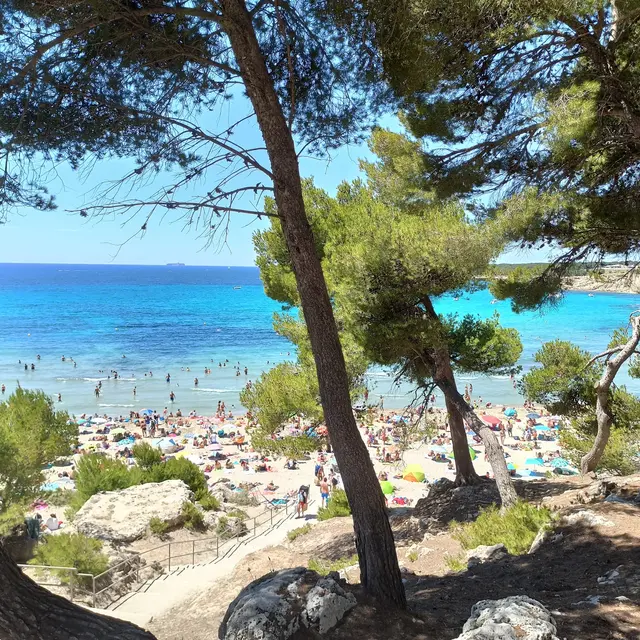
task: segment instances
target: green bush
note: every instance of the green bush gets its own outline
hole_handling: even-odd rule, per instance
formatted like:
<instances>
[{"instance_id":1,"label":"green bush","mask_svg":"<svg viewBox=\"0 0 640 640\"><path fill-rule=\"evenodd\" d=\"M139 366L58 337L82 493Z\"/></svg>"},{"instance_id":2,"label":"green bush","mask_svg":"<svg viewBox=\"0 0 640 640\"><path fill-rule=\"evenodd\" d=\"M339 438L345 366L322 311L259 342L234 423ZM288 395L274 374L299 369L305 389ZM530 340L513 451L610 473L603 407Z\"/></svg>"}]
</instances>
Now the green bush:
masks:
<instances>
[{"instance_id":1,"label":"green bush","mask_svg":"<svg viewBox=\"0 0 640 640\"><path fill-rule=\"evenodd\" d=\"M527 502L519 502L501 514L497 507L493 505L483 510L474 522L462 524L455 522L451 522L452 537L460 542L465 550L473 549L481 545L487 545L504 544L508 552L513 555L519 555L527 552L540 529L551 525L552 517L550 510L544 507L539 508Z\"/></svg>"},{"instance_id":2,"label":"green bush","mask_svg":"<svg viewBox=\"0 0 640 640\"><path fill-rule=\"evenodd\" d=\"M16 532L16 530L24 524L25 520L25 513L29 510L29 505L25 503L12 503L5 510L0 512L0 537L12 535Z\"/></svg>"},{"instance_id":3,"label":"green bush","mask_svg":"<svg viewBox=\"0 0 640 640\"><path fill-rule=\"evenodd\" d=\"M149 527L150 531L153 535L162 536L167 533L169 527L168 523L159 518L154 515L149 522Z\"/></svg>"},{"instance_id":4,"label":"green bush","mask_svg":"<svg viewBox=\"0 0 640 640\"><path fill-rule=\"evenodd\" d=\"M409 561L413 563L414 562L418 560L419 556L418 552L415 550L411 550L406 556Z\"/></svg>"},{"instance_id":5,"label":"green bush","mask_svg":"<svg viewBox=\"0 0 640 640\"><path fill-rule=\"evenodd\" d=\"M195 495L199 495L207 491L207 485L205 476L198 466L185 458L171 458L165 462L154 466L145 475L145 482L161 482L174 479L182 480Z\"/></svg>"},{"instance_id":6,"label":"green bush","mask_svg":"<svg viewBox=\"0 0 640 640\"><path fill-rule=\"evenodd\" d=\"M235 510L228 511L226 514L227 517L232 518L236 518L242 521L248 520L249 518L248 514L244 511L240 509L233 509Z\"/></svg>"},{"instance_id":7,"label":"green bush","mask_svg":"<svg viewBox=\"0 0 640 640\"><path fill-rule=\"evenodd\" d=\"M303 526L296 528L288 532L287 536L290 541L293 541L300 536L305 535L311 531L312 526L308 523Z\"/></svg>"},{"instance_id":8,"label":"green bush","mask_svg":"<svg viewBox=\"0 0 640 640\"><path fill-rule=\"evenodd\" d=\"M95 454L83 456L79 461L75 476L77 494L84 502L94 495L102 491L110 491L124 489L142 482L141 472L138 468L129 469L124 461L107 457L102 455Z\"/></svg>"},{"instance_id":9,"label":"green bush","mask_svg":"<svg viewBox=\"0 0 640 640\"><path fill-rule=\"evenodd\" d=\"M609 440L596 470L622 475L630 475L638 471L638 455L640 451L638 435L628 431L616 429L612 429ZM594 436L579 436L574 430L565 429L561 430L561 444L565 457L571 461L573 465L580 469L581 459L591 448L594 440Z\"/></svg>"},{"instance_id":10,"label":"green bush","mask_svg":"<svg viewBox=\"0 0 640 640\"><path fill-rule=\"evenodd\" d=\"M326 561L313 558L309 560L308 568L324 576L333 571L339 571L347 567L358 564L358 556L355 554L351 556L344 557L334 561Z\"/></svg>"},{"instance_id":11,"label":"green bush","mask_svg":"<svg viewBox=\"0 0 640 640\"><path fill-rule=\"evenodd\" d=\"M203 530L206 528L204 522L204 517L201 511L191 502L184 502L182 507L181 516L183 524L187 529L194 530Z\"/></svg>"},{"instance_id":12,"label":"green bush","mask_svg":"<svg viewBox=\"0 0 640 640\"><path fill-rule=\"evenodd\" d=\"M326 507L322 507L318 510L317 519L321 521L327 520L336 517L343 517L351 515L351 511L345 491L341 489L337 489L331 494Z\"/></svg>"},{"instance_id":13,"label":"green bush","mask_svg":"<svg viewBox=\"0 0 640 640\"><path fill-rule=\"evenodd\" d=\"M206 492L207 493L200 493L197 497L198 504L206 511L218 511L220 508L220 503L218 499L210 493Z\"/></svg>"},{"instance_id":14,"label":"green bush","mask_svg":"<svg viewBox=\"0 0 640 640\"><path fill-rule=\"evenodd\" d=\"M444 559L447 566L451 571L458 572L463 571L467 569L467 562L463 555L459 554L460 555L452 556L445 553Z\"/></svg>"},{"instance_id":15,"label":"green bush","mask_svg":"<svg viewBox=\"0 0 640 640\"><path fill-rule=\"evenodd\" d=\"M133 456L140 468L146 471L159 464L162 462L162 452L157 448L152 447L148 442L140 442L133 445L132 452Z\"/></svg>"},{"instance_id":16,"label":"green bush","mask_svg":"<svg viewBox=\"0 0 640 640\"><path fill-rule=\"evenodd\" d=\"M103 573L109 566L108 556L102 552L102 542L78 533L62 533L58 535L47 536L46 541L39 544L36 549L35 556L29 563L52 566L74 567L81 573L96 575ZM52 571L62 582L67 583L69 579L69 572L57 571Z\"/></svg>"}]
</instances>

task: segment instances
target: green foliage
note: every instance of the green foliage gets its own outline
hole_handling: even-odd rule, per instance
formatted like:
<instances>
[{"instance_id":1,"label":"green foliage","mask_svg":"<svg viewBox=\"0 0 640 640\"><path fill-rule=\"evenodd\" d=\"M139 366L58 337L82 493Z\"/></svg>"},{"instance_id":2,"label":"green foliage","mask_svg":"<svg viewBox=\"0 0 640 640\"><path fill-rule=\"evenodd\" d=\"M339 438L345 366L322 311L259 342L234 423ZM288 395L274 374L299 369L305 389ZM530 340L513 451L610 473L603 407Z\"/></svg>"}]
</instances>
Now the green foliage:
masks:
<instances>
[{"instance_id":1,"label":"green foliage","mask_svg":"<svg viewBox=\"0 0 640 640\"><path fill-rule=\"evenodd\" d=\"M248 520L249 518L248 514L244 511L240 509L235 509L230 511L226 512L226 516L229 518L236 518L242 521Z\"/></svg>"},{"instance_id":2,"label":"green foliage","mask_svg":"<svg viewBox=\"0 0 640 640\"><path fill-rule=\"evenodd\" d=\"M48 536L45 541L39 544L36 549L35 555L29 564L37 564L50 566L75 567L79 573L86 573L96 576L107 570L109 563L108 556L102 552L102 542L79 533L61 533L54 536ZM52 571L59 577L62 582L68 582L70 573L61 571Z\"/></svg>"},{"instance_id":3,"label":"green foliage","mask_svg":"<svg viewBox=\"0 0 640 640\"><path fill-rule=\"evenodd\" d=\"M406 557L412 563L417 561L419 557L418 553L415 549L408 552Z\"/></svg>"},{"instance_id":4,"label":"green foliage","mask_svg":"<svg viewBox=\"0 0 640 640\"><path fill-rule=\"evenodd\" d=\"M285 436L275 440L259 428L252 433L252 446L258 451L287 457L296 460L303 458L308 453L319 450L318 449L324 441L324 439L314 438L307 436Z\"/></svg>"},{"instance_id":5,"label":"green foliage","mask_svg":"<svg viewBox=\"0 0 640 640\"><path fill-rule=\"evenodd\" d=\"M39 497L48 504L52 506L68 506L75 498L76 492L73 490L69 490L61 488L50 491L41 491Z\"/></svg>"},{"instance_id":6,"label":"green foliage","mask_svg":"<svg viewBox=\"0 0 640 640\"><path fill-rule=\"evenodd\" d=\"M164 463L153 466L144 478L144 482L161 482L175 479L183 481L196 496L203 492L208 492L206 480L203 473L198 466L185 458L171 458Z\"/></svg>"},{"instance_id":7,"label":"green foliage","mask_svg":"<svg viewBox=\"0 0 640 640\"><path fill-rule=\"evenodd\" d=\"M598 376L598 367L586 367L591 357L589 353L566 341L556 340L544 344L534 357L535 362L539 365L532 368L521 380L520 389L525 397L543 405L546 409L555 414L575 416L595 408L595 398L594 385Z\"/></svg>"},{"instance_id":8,"label":"green foliage","mask_svg":"<svg viewBox=\"0 0 640 640\"><path fill-rule=\"evenodd\" d=\"M169 524L156 516L153 516L149 522L149 526L150 532L154 535L162 537L166 534L169 528Z\"/></svg>"},{"instance_id":9,"label":"green foliage","mask_svg":"<svg viewBox=\"0 0 640 640\"><path fill-rule=\"evenodd\" d=\"M235 535L226 516L221 516L216 525L216 534L220 539L225 540L232 538Z\"/></svg>"},{"instance_id":10,"label":"green foliage","mask_svg":"<svg viewBox=\"0 0 640 640\"><path fill-rule=\"evenodd\" d=\"M354 555L337 559L333 561L326 561L321 559L311 558L308 564L309 569L316 572L320 575L325 576L332 572L338 572L348 567L358 564L358 557L355 553Z\"/></svg>"},{"instance_id":11,"label":"green foliage","mask_svg":"<svg viewBox=\"0 0 640 640\"><path fill-rule=\"evenodd\" d=\"M64 412L56 412L52 401L43 391L33 391L19 388L4 402L0 403L0 511L8 508L13 503L20 503L35 496L44 479L42 472L43 466L55 461L58 457L70 455L77 438L77 426L68 423L68 415Z\"/></svg>"},{"instance_id":12,"label":"green foliage","mask_svg":"<svg viewBox=\"0 0 640 640\"><path fill-rule=\"evenodd\" d=\"M467 563L465 557L461 554L453 556L448 554L445 554L444 558L446 566L453 572L459 572L467 570Z\"/></svg>"},{"instance_id":13,"label":"green foliage","mask_svg":"<svg viewBox=\"0 0 640 640\"><path fill-rule=\"evenodd\" d=\"M161 463L162 459L162 452L157 448L152 447L148 442L137 442L132 449L132 454L138 465L143 471L149 471L155 466Z\"/></svg>"},{"instance_id":14,"label":"green foliage","mask_svg":"<svg viewBox=\"0 0 640 640\"><path fill-rule=\"evenodd\" d=\"M289 541L293 541L299 537L307 534L312 530L312 526L308 523L303 526L296 528L288 532L287 535Z\"/></svg>"},{"instance_id":15,"label":"green foliage","mask_svg":"<svg viewBox=\"0 0 640 640\"><path fill-rule=\"evenodd\" d=\"M519 555L527 553L540 529L550 526L552 519L551 511L544 507L538 507L526 502L519 502L502 513L494 504L482 510L476 521L462 524L455 522L451 523L452 536L461 543L464 549L468 550L484 545L504 544L508 552L513 555Z\"/></svg>"},{"instance_id":16,"label":"green foliage","mask_svg":"<svg viewBox=\"0 0 640 640\"><path fill-rule=\"evenodd\" d=\"M124 461L97 454L83 456L78 463L75 475L76 490L79 497L84 502L97 493L107 491L120 490L142 483L142 474L140 470L135 468L130 469Z\"/></svg>"},{"instance_id":17,"label":"green foliage","mask_svg":"<svg viewBox=\"0 0 640 640\"><path fill-rule=\"evenodd\" d=\"M351 515L351 510L345 490L337 489L332 492L327 503L327 507L322 507L318 509L317 520L322 521L337 517L345 517Z\"/></svg>"},{"instance_id":18,"label":"green foliage","mask_svg":"<svg viewBox=\"0 0 640 640\"><path fill-rule=\"evenodd\" d=\"M205 494L201 493L196 496L197 501L200 506L206 511L218 511L220 508L220 503L218 499L207 491Z\"/></svg>"},{"instance_id":19,"label":"green foliage","mask_svg":"<svg viewBox=\"0 0 640 640\"><path fill-rule=\"evenodd\" d=\"M185 527L190 530L199 531L206 529L202 512L191 502L185 501L182 506L181 515L181 519Z\"/></svg>"},{"instance_id":20,"label":"green foliage","mask_svg":"<svg viewBox=\"0 0 640 640\"><path fill-rule=\"evenodd\" d=\"M631 432L623 430L613 429L604 452L596 468L597 471L613 474L626 475L637 473L640 466L640 442L637 432ZM560 439L563 450L563 455L579 468L582 457L591 449L595 437L584 433L589 430L577 420L572 423L574 428L562 430Z\"/></svg>"},{"instance_id":21,"label":"green foliage","mask_svg":"<svg viewBox=\"0 0 640 640\"><path fill-rule=\"evenodd\" d=\"M29 504L25 503L17 503L15 502L10 504L7 508L0 511L0 537L3 537L11 535L15 533L17 529L23 525L25 520L25 515L29 509Z\"/></svg>"}]
</instances>

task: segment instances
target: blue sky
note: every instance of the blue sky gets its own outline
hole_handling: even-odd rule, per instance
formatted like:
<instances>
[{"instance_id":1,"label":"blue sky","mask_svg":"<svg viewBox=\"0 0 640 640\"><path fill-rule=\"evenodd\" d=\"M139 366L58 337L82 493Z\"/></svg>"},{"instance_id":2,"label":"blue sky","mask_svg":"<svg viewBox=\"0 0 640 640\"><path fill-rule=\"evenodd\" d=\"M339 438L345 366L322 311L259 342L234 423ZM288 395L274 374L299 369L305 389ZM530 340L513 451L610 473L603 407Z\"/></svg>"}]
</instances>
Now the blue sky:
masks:
<instances>
[{"instance_id":1,"label":"blue sky","mask_svg":"<svg viewBox=\"0 0 640 640\"><path fill-rule=\"evenodd\" d=\"M57 167L47 186L56 199L59 208L51 213L25 209L10 217L9 223L0 227L0 262L103 264L165 264L171 262L181 262L191 265L247 266L255 263L251 234L266 224L250 216L236 215L232 217L226 245L206 248L196 232L184 229L182 224L165 220L162 224L152 219L145 236L123 244L139 226L139 221L123 225L121 219L103 219L99 221L83 218L66 210L84 207L93 190L106 181L122 176L134 166L130 161L113 159L97 162L89 174L74 171L64 166ZM333 194L340 181L353 179L359 175L358 158L371 157L366 144L341 147L328 159L319 160L306 157L301 158L301 174L314 177L317 185ZM238 131L238 141L251 147L262 145L257 125L251 121ZM505 254L500 261L511 262L543 261L545 253L516 251ZM140 191L149 191L165 184L169 176L161 174ZM223 116L218 114L216 122L209 123L216 130L230 118L230 110ZM397 128L396 118L386 120L385 125Z\"/></svg>"}]
</instances>

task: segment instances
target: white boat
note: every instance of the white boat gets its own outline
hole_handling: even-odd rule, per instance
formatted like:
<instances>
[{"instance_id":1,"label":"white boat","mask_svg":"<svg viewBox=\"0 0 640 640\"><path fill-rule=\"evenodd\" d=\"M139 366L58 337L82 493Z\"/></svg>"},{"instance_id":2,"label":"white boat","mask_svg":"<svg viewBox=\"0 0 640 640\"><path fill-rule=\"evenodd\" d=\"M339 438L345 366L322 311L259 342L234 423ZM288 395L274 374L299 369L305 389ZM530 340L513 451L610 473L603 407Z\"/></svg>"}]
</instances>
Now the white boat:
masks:
<instances>
[{"instance_id":1,"label":"white boat","mask_svg":"<svg viewBox=\"0 0 640 640\"><path fill-rule=\"evenodd\" d=\"M242 288L241 286L234 286L233 288L234 290L238 290Z\"/></svg>"}]
</instances>

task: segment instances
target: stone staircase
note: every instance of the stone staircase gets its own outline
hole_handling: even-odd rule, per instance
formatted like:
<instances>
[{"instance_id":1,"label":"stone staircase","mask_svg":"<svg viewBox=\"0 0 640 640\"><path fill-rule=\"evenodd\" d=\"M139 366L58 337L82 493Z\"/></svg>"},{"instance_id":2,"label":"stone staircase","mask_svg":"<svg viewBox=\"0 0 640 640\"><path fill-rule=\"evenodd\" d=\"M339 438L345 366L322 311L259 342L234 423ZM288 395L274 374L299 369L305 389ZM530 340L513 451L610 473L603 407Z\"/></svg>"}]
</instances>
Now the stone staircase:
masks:
<instances>
[{"instance_id":1,"label":"stone staircase","mask_svg":"<svg viewBox=\"0 0 640 640\"><path fill-rule=\"evenodd\" d=\"M151 618L160 616L182 602L190 599L209 588L215 581L231 573L238 562L248 554L270 546L279 544L285 539L287 532L303 525L308 521L315 520L315 506L311 503L305 519L296 519L294 511L288 514L282 513L272 526L260 532L242 538L227 548L219 557L203 563L179 565L164 573L140 583L132 585L132 589L107 607L104 613L142 625L147 624Z\"/></svg>"}]
</instances>

